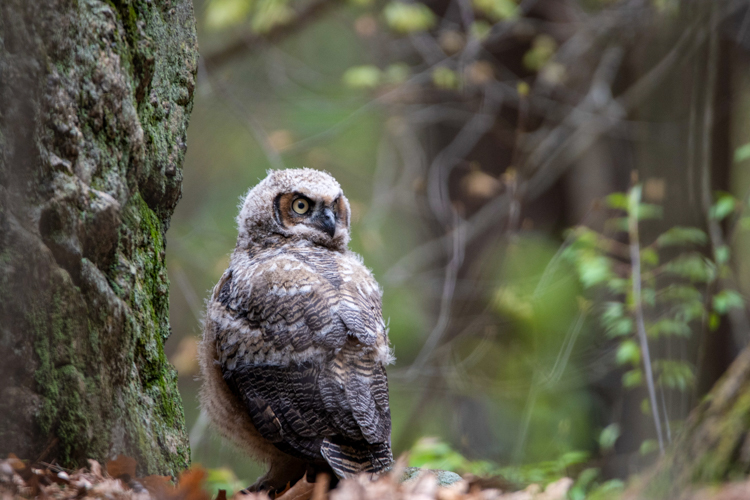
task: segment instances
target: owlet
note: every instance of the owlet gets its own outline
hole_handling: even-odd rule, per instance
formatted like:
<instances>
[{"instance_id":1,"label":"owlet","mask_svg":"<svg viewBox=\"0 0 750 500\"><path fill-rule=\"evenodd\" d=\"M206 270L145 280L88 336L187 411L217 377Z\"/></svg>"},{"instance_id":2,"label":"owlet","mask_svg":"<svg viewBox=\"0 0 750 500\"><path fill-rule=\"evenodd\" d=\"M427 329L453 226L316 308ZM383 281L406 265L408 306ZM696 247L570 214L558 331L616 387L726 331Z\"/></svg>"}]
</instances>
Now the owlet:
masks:
<instances>
[{"instance_id":1,"label":"owlet","mask_svg":"<svg viewBox=\"0 0 750 500\"><path fill-rule=\"evenodd\" d=\"M389 468L393 461L390 443L391 424L385 366L393 361L381 308L382 291L360 257L349 250L350 206L337 181L329 174L310 169L271 170L267 177L246 194L237 221L239 236L228 267L208 300L203 337L199 353L202 377L201 404L220 433L269 466L268 471L249 490L279 490L301 478L308 471L326 471L341 479L360 472L381 472Z\"/></svg>"}]
</instances>

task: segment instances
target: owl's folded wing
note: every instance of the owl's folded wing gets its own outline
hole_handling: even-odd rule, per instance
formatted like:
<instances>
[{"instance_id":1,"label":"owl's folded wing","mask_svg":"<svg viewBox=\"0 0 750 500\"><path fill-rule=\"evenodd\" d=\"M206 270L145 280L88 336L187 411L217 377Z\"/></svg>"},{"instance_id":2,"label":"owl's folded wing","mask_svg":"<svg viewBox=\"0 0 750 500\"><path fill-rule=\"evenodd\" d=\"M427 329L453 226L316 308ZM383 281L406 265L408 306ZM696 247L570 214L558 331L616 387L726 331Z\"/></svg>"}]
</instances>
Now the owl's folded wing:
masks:
<instances>
[{"instance_id":1,"label":"owl's folded wing","mask_svg":"<svg viewBox=\"0 0 750 500\"><path fill-rule=\"evenodd\" d=\"M314 274L295 269L293 275L283 272L275 272L272 279L256 279L251 283L238 283L229 275L216 298L227 308L235 333L228 332L218 335L223 375L229 386L244 404L255 426L262 435L284 452L313 462L325 459L340 477L363 471L379 471L391 464L389 415L387 381L383 364L383 348L388 349L380 309L379 293L362 294L363 287L336 287Z\"/></svg>"}]
</instances>

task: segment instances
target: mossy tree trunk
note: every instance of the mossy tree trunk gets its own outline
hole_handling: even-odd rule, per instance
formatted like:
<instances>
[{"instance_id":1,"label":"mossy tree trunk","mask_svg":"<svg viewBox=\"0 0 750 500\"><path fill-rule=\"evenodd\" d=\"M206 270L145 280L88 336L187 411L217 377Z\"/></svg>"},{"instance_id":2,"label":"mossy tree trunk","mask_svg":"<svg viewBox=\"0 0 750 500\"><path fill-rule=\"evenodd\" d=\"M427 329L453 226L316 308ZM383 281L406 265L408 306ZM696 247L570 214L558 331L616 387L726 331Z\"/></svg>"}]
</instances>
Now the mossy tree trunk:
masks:
<instances>
[{"instance_id":1,"label":"mossy tree trunk","mask_svg":"<svg viewBox=\"0 0 750 500\"><path fill-rule=\"evenodd\" d=\"M675 498L686 488L696 484L711 484L734 479L746 479L750 471L750 348L746 348L699 406L691 413L679 438L660 461L655 470L633 487L628 497L639 498Z\"/></svg>"},{"instance_id":2,"label":"mossy tree trunk","mask_svg":"<svg viewBox=\"0 0 750 500\"><path fill-rule=\"evenodd\" d=\"M140 473L176 474L189 463L189 450L175 372L164 357L163 344L169 335L167 274L164 260L165 232L180 194L187 122L191 110L197 63L197 45L191 0L1 0L0 5L0 455L12 452L23 458L55 461L70 467L85 465L87 458L103 460L121 453L137 459Z\"/></svg>"}]
</instances>

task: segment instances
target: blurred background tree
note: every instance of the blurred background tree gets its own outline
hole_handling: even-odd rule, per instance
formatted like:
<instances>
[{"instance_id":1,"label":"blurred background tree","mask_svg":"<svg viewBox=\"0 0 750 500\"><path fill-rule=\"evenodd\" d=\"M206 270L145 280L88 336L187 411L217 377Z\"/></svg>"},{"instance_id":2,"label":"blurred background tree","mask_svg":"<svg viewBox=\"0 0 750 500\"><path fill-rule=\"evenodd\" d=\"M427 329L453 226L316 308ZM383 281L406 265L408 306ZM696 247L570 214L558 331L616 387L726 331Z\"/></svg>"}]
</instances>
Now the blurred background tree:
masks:
<instances>
[{"instance_id":1,"label":"blurred background tree","mask_svg":"<svg viewBox=\"0 0 750 500\"><path fill-rule=\"evenodd\" d=\"M225 268L236 237L234 218L240 196L271 168L310 166L331 172L341 183L353 206L353 249L362 254L384 289L384 309L398 361L390 370L394 453L412 450L411 463L486 473L499 471L520 481L581 472L575 495L602 479L623 478L654 461L679 431L683 421L748 342L747 294L750 281L746 208L750 154L750 11L746 2L727 0L427 0L423 2L359 0L195 0L202 57L188 142L183 193L167 237L173 335L166 347L179 372L194 460L214 468L214 483L248 484L261 470L221 443L198 413L195 355L204 298Z\"/></svg>"}]
</instances>

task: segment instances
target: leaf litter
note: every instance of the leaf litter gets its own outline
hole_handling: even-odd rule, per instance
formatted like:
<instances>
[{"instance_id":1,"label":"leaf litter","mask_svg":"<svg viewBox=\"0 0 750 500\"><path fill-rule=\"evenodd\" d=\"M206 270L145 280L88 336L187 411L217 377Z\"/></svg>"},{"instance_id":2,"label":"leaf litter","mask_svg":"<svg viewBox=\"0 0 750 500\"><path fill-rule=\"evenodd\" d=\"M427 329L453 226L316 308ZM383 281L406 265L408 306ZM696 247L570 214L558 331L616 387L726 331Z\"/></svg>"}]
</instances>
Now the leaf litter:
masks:
<instances>
[{"instance_id":1,"label":"leaf litter","mask_svg":"<svg viewBox=\"0 0 750 500\"><path fill-rule=\"evenodd\" d=\"M0 460L0 500L14 500L24 498L35 498L58 500L272 500L265 492L238 492L229 497L224 489L213 499L204 487L207 471L198 465L189 469L176 478L154 475L138 477L136 473L137 463L133 458L121 455L103 465L94 460L89 460L89 467L73 471L51 464L41 462L33 465L11 454L6 460ZM329 476L318 473L315 483L303 478L272 498L275 500L564 500L573 482L571 478L563 478L544 487L533 484L520 491L512 491L497 487L497 483L488 482L469 475L462 480L448 486L440 486L437 475L424 471L414 479L403 482L404 464L400 460L391 472L374 478L372 474L363 474L340 481L336 488L329 490Z\"/></svg>"}]
</instances>

